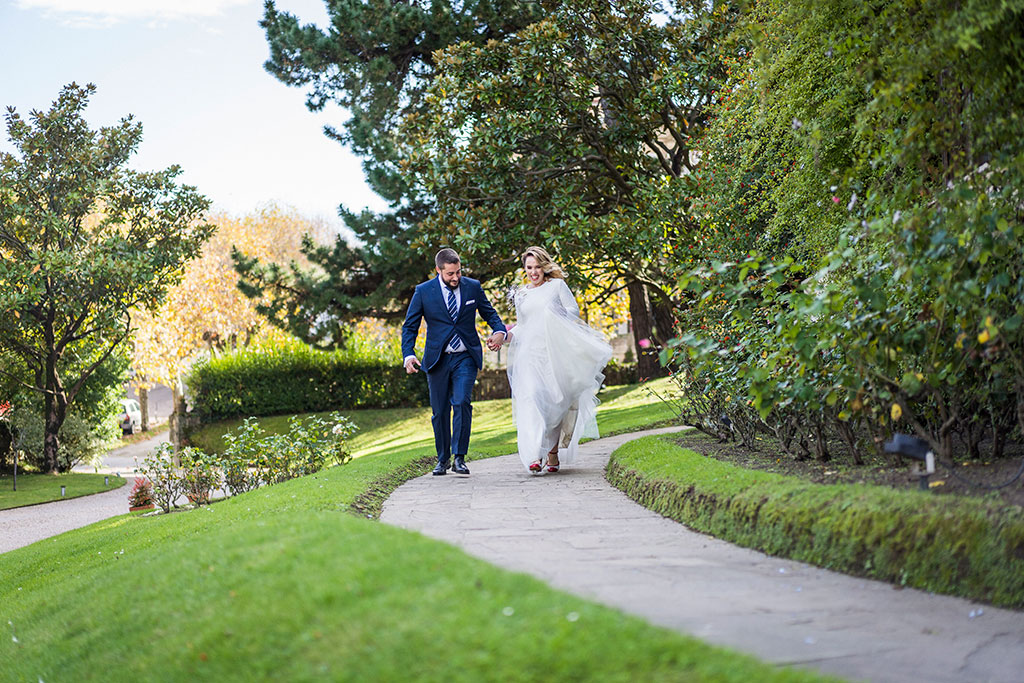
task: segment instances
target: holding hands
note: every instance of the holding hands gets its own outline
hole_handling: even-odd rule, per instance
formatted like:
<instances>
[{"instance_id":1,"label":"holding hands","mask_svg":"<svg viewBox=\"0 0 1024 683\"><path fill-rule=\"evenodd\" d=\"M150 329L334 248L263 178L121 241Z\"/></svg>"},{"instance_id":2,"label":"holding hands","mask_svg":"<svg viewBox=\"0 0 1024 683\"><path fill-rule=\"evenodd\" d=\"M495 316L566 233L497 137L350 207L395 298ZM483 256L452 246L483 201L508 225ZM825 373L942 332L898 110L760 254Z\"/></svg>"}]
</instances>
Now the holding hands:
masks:
<instances>
[{"instance_id":1,"label":"holding hands","mask_svg":"<svg viewBox=\"0 0 1024 683\"><path fill-rule=\"evenodd\" d=\"M492 351L496 351L505 343L506 337L506 333L498 331L491 334L486 340L486 346Z\"/></svg>"},{"instance_id":2,"label":"holding hands","mask_svg":"<svg viewBox=\"0 0 1024 683\"><path fill-rule=\"evenodd\" d=\"M495 351L502 347L506 341L506 333L501 331L491 334L486 340L486 345L491 351ZM417 357L411 355L406 358L403 364L407 374L414 374L421 370L421 362Z\"/></svg>"}]
</instances>

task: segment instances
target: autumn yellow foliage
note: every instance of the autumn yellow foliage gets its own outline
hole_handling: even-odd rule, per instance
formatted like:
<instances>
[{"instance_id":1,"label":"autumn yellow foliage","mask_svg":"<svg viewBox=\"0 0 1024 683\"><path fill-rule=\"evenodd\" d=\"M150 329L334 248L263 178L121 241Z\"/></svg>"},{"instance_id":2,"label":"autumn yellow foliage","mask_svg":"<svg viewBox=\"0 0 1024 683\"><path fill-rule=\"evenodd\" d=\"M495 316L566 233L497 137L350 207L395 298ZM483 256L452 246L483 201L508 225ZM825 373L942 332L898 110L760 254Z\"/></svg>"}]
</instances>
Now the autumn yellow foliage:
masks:
<instances>
[{"instance_id":1,"label":"autumn yellow foliage","mask_svg":"<svg viewBox=\"0 0 1024 683\"><path fill-rule=\"evenodd\" d=\"M310 220L289 209L269 205L241 218L222 213L207 218L219 228L205 246L200 257L186 264L181 282L170 290L164 304L155 312L140 310L134 312L133 366L138 386L160 383L173 386L198 357L283 334L270 326L256 311L253 303L236 288L238 279L231 257L232 246L264 261L286 262L292 259L301 260L300 245L304 232L321 241L328 237L329 228L322 221Z\"/></svg>"}]
</instances>

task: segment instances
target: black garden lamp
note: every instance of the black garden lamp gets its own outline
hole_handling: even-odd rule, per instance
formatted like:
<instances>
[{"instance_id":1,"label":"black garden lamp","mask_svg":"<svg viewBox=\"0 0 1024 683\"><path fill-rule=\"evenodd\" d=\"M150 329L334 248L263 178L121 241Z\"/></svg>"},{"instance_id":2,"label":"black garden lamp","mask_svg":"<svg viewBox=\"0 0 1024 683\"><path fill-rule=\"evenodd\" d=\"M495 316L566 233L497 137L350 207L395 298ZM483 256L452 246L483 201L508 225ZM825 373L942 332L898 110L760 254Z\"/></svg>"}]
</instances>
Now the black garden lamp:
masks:
<instances>
[{"instance_id":1,"label":"black garden lamp","mask_svg":"<svg viewBox=\"0 0 1024 683\"><path fill-rule=\"evenodd\" d=\"M911 473L919 477L919 487L923 490L929 490L929 475L935 472L935 466L934 455L927 441L910 435L897 433L893 435L893 439L884 445L884 451L899 454L917 461L912 466ZM921 463L924 463L924 470L921 469Z\"/></svg>"}]
</instances>

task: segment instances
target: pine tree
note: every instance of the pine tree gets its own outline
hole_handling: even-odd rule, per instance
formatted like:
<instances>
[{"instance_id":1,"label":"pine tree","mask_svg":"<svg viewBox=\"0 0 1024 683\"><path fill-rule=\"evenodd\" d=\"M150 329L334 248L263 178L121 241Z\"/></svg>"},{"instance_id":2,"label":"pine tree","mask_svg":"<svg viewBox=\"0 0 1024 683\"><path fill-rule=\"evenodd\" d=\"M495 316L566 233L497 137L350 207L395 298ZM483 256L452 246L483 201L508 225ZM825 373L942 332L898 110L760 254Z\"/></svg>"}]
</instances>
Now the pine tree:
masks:
<instances>
[{"instance_id":1,"label":"pine tree","mask_svg":"<svg viewBox=\"0 0 1024 683\"><path fill-rule=\"evenodd\" d=\"M424 242L416 228L433 210L433 198L411 188L398 166L396 137L398 124L407 116L423 109L423 94L435 75L434 51L465 40L477 44L506 37L541 17L538 3L509 0L444 1L340 0L327 3L330 26L302 25L295 15L280 11L268 0L262 22L271 52L264 68L285 84L307 89L307 106L315 112L334 101L351 115L340 127L325 127L325 134L361 156L368 186L390 204L386 212L338 210L357 242L351 245L341 236L330 247L307 242L303 252L314 268L267 263L237 255L236 266L243 279L243 291L268 301L266 312L279 325L311 343L327 346L343 345L345 322L367 316L394 318L401 315L413 288L430 269L430 257L439 245ZM494 273L476 269L474 275L485 280Z\"/></svg>"}]
</instances>

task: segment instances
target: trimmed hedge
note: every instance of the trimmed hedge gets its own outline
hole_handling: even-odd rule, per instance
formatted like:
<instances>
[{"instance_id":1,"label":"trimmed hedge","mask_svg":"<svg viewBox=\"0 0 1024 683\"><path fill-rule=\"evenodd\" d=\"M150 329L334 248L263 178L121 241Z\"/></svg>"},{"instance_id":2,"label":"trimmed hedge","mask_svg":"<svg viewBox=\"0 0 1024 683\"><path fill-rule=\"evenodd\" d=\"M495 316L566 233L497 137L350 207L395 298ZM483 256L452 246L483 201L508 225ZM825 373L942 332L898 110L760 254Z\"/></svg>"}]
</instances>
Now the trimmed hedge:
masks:
<instances>
[{"instance_id":1,"label":"trimmed hedge","mask_svg":"<svg viewBox=\"0 0 1024 683\"><path fill-rule=\"evenodd\" d=\"M645 437L624 445L612 454L607 470L608 481L645 507L700 531L737 544L846 573L870 577L935 592L961 596L1007 607L1024 608L1024 508L995 502L859 484L821 485L773 473L745 469L684 449L664 437Z\"/></svg>"},{"instance_id":2,"label":"trimmed hedge","mask_svg":"<svg viewBox=\"0 0 1024 683\"><path fill-rule=\"evenodd\" d=\"M410 375L390 358L376 358L360 351L317 351L299 343L268 349L239 351L198 364L188 378L194 409L203 423L244 416L260 416L368 408L386 408L429 404L425 374Z\"/></svg>"},{"instance_id":3,"label":"trimmed hedge","mask_svg":"<svg viewBox=\"0 0 1024 683\"><path fill-rule=\"evenodd\" d=\"M407 374L393 349L378 350L355 339L350 348L336 351L319 351L299 342L283 342L271 347L244 349L201 362L195 366L186 381L190 389L193 411L201 423L248 416L264 416L365 408L386 408L430 405L425 373ZM510 392L504 370L483 370L478 375L474 399L508 398ZM612 366L605 368L607 386L635 381L636 366Z\"/></svg>"}]
</instances>

